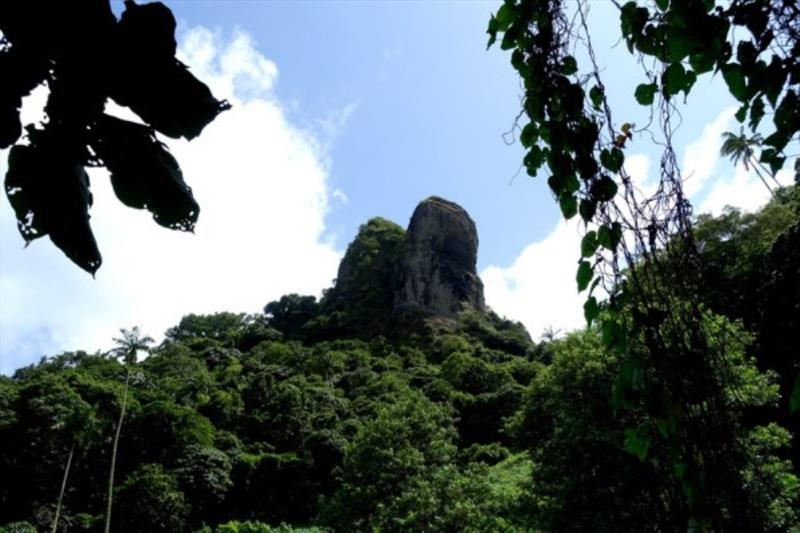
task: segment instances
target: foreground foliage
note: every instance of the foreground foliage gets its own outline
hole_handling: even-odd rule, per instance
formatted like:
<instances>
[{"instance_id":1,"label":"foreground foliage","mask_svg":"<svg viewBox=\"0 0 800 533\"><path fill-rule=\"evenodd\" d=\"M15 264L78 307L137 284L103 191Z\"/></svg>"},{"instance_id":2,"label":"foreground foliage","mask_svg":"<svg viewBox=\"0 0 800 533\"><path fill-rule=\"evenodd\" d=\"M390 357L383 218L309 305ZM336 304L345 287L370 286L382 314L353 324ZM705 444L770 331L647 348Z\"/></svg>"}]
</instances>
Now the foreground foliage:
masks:
<instances>
[{"instance_id":1,"label":"foreground foliage","mask_svg":"<svg viewBox=\"0 0 800 533\"><path fill-rule=\"evenodd\" d=\"M658 396L635 397L655 375L641 373L605 346L598 327L546 342L532 343L523 327L494 315L464 310L455 321L434 317L390 317L378 285L399 230L379 220L365 228L369 239L353 249L362 259L351 274L377 292L355 293L356 302L331 291L322 300L291 294L267 305L264 314L188 315L167 332L165 341L143 361L124 348L125 364L105 354L64 353L0 379L0 525L0 531L48 530L54 521L62 480L66 479L57 531L100 531L106 517L106 488L116 431L120 428L111 527L114 531L193 531L239 533L309 531L668 531L684 529L682 506L692 486L674 475L675 456L661 418L650 415ZM698 235L708 270L702 328L711 348L728 362L713 374L729 398L727 405L739 422L733 436L747 454L748 466L736 474L747 481L746 495L765 510L767 531L800 530L800 487L790 448L797 420L785 416L785 382L796 370L797 358L775 359L775 353L790 353L799 299L786 299L796 263L781 251L797 233L797 192L789 189L756 215L730 210L722 216L698 219ZM642 359L649 357L647 343L632 337L629 353ZM611 399L621 393L627 409L614 409ZM628 375L630 387L619 388L618 375ZM684 479L699 474L685 464ZM127 407L124 424L118 425L123 404ZM730 512L719 500L720 513Z\"/></svg>"},{"instance_id":2,"label":"foreground foliage","mask_svg":"<svg viewBox=\"0 0 800 533\"><path fill-rule=\"evenodd\" d=\"M229 103L215 99L206 85L191 75L187 67L176 59L175 20L171 10L159 1L138 6L133 0L127 0L120 20L113 14L109 0L87 0L79 2L57 2L45 7L36 3L11 1L0 4L0 72L4 80L0 95L0 148L10 148L4 186L17 220L18 228L26 244L45 235L76 264L93 275L103 262L89 222L93 199L86 167L106 166L116 196L127 207L150 210L159 226L192 232L200 210L177 162L154 132L174 138L194 139ZM25 144L15 144L23 134L20 113L23 98L42 83L50 89L43 124L26 124ZM145 124L123 120L104 112L108 99L133 111Z\"/></svg>"}]
</instances>

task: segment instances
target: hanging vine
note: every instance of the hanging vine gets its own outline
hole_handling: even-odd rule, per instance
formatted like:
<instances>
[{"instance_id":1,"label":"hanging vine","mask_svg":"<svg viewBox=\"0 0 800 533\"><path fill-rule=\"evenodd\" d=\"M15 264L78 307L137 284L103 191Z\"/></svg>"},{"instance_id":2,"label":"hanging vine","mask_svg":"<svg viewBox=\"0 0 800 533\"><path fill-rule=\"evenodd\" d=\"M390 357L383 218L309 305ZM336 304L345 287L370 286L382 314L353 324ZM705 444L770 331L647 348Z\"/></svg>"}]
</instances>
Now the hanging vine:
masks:
<instances>
[{"instance_id":1,"label":"hanging vine","mask_svg":"<svg viewBox=\"0 0 800 533\"><path fill-rule=\"evenodd\" d=\"M623 361L613 400L615 409L642 407L654 422L627 429L625 447L644 460L653 441L660 438L668 449L676 482L682 489L683 499L664 498L665 515L683 516L690 528L764 530L764 507L752 495L741 477L747 460L737 439L736 389L726 377L725 349L716 344L704 327L706 314L696 295L700 269L692 229L692 208L683 191L683 181L671 138L680 122L675 101L680 94L688 96L699 76L720 71L730 92L742 104L735 117L756 133L771 108L772 118L759 159L774 175L787 163L786 149L800 131L798 9L793 2L735 1L719 7L714 1L662 0L618 4L621 32L629 51L645 66L643 80L632 97L652 110L648 132L662 149L658 182L653 192L644 194L624 168L626 144L639 131L631 124L614 122L587 23L588 3L584 0L569 5L561 0L506 0L489 22L489 47L499 39L502 50L511 50L511 63L522 79L524 88L523 113L528 123L519 126L519 140L527 151L523 164L531 177L548 172L547 182L566 220L579 216L584 228L576 277L579 292L588 291L583 311L589 325L598 320L606 348L619 354ZM734 27L747 28L750 38L735 37ZM581 46L586 65L578 66L576 48ZM644 345L645 351L630 349L633 344ZM796 177L800 177L800 166L795 162Z\"/></svg>"}]
</instances>

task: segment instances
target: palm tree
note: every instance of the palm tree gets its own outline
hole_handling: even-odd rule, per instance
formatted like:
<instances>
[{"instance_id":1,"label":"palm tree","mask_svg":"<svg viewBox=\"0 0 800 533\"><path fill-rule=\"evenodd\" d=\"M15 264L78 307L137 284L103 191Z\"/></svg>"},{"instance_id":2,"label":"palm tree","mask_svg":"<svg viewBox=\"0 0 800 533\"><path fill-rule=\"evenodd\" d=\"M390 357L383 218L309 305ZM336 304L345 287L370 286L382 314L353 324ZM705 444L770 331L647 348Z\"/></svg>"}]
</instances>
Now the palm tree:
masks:
<instances>
[{"instance_id":1,"label":"palm tree","mask_svg":"<svg viewBox=\"0 0 800 533\"><path fill-rule=\"evenodd\" d=\"M110 353L117 358L122 359L126 370L125 382L122 405L113 443L108 488L107 507L104 532L110 533L115 467L120 433L126 410L131 366L136 363L138 353L142 351L149 352L154 341L151 337L147 336L142 337L138 326L134 326L131 330L121 329L122 337L113 339L117 346Z\"/></svg>"},{"instance_id":2,"label":"palm tree","mask_svg":"<svg viewBox=\"0 0 800 533\"><path fill-rule=\"evenodd\" d=\"M729 157L733 164L737 166L741 160L747 172L752 168L762 182L773 195L775 193L768 183L762 172L768 175L777 183L774 174L761 163L756 157L756 149L761 147L763 140L762 136L757 133L750 137L746 136L743 127L738 135L731 132L723 132L724 141L720 150L720 155Z\"/></svg>"},{"instance_id":3,"label":"palm tree","mask_svg":"<svg viewBox=\"0 0 800 533\"><path fill-rule=\"evenodd\" d=\"M97 419L91 406L74 393L65 397L61 397L60 403L64 409L60 418L53 427L63 432L64 436L71 442L64 470L51 531L56 533L58 526L65 493L70 472L76 450L82 448L85 443L90 440L97 430Z\"/></svg>"},{"instance_id":4,"label":"palm tree","mask_svg":"<svg viewBox=\"0 0 800 533\"><path fill-rule=\"evenodd\" d=\"M52 533L56 533L57 529L65 491L75 449L77 441L73 440L65 467L61 485L55 514L52 527Z\"/></svg>"}]
</instances>

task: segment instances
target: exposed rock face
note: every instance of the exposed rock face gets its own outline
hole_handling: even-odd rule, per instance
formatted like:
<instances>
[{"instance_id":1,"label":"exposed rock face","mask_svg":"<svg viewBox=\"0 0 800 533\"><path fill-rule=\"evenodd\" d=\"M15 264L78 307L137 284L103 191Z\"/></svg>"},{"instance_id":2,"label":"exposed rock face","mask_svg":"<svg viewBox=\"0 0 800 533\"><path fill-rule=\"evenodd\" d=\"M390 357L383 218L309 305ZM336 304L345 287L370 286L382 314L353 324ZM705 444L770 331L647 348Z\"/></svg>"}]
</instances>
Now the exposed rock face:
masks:
<instances>
[{"instance_id":1,"label":"exposed rock face","mask_svg":"<svg viewBox=\"0 0 800 533\"><path fill-rule=\"evenodd\" d=\"M396 310L416 309L447 317L453 317L466 306L481 311L485 310L485 306L482 283L476 272L478 241L476 226L465 210L455 203L436 197L430 197L419 204L413 214L406 235L404 255L395 272L395 291L394 304Z\"/></svg>"}]
</instances>

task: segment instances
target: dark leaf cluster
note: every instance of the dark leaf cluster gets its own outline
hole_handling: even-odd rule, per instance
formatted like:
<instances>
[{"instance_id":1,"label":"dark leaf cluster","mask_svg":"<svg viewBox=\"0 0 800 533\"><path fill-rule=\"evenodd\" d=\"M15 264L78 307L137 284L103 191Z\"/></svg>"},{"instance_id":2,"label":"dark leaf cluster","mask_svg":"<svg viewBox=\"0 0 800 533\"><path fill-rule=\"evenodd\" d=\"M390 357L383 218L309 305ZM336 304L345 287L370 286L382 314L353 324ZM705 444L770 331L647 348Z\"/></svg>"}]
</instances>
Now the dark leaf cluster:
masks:
<instances>
[{"instance_id":1,"label":"dark leaf cluster","mask_svg":"<svg viewBox=\"0 0 800 533\"><path fill-rule=\"evenodd\" d=\"M21 236L28 242L46 235L74 262L92 274L101 266L101 256L89 223L92 196L86 167L104 166L110 171L113 188L119 200L129 207L149 210L158 224L173 229L192 231L200 209L176 162L155 132L174 138L194 139L229 103L215 99L206 85L194 77L176 58L175 20L170 10L160 2L139 5L129 0L119 21L111 11L108 0L40 4L14 0L0 4L0 71L3 81L0 85L0 148L11 147L5 189L17 219ZM25 126L27 144L15 144L23 134L19 113L23 98L42 83L49 87L45 124ZM108 100L129 108L143 120L143 125L120 119L103 112Z\"/></svg>"}]
</instances>

